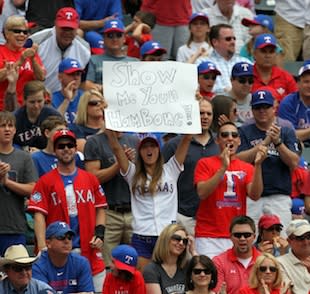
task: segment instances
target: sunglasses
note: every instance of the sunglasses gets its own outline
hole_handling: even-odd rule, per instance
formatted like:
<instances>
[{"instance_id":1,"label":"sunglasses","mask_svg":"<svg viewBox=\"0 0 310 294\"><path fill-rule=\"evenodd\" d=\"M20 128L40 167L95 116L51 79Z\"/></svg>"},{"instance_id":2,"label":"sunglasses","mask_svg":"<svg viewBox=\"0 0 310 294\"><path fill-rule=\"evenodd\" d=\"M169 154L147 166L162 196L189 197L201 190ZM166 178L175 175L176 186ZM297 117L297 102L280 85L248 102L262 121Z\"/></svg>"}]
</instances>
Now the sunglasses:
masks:
<instances>
[{"instance_id":1,"label":"sunglasses","mask_svg":"<svg viewBox=\"0 0 310 294\"><path fill-rule=\"evenodd\" d=\"M8 30L16 34L20 34L23 33L24 35L28 35L29 33L29 31L28 30L16 29L10 29Z\"/></svg>"},{"instance_id":2,"label":"sunglasses","mask_svg":"<svg viewBox=\"0 0 310 294\"><path fill-rule=\"evenodd\" d=\"M277 272L278 269L274 266L268 266L270 267L264 266L260 266L259 269L259 271L264 273L265 272L266 272L268 268L269 270L269 271L273 273Z\"/></svg>"},{"instance_id":3,"label":"sunglasses","mask_svg":"<svg viewBox=\"0 0 310 294\"><path fill-rule=\"evenodd\" d=\"M280 232L282 231L282 227L280 226L275 225L273 226L272 226L266 229L265 230L269 232L275 231Z\"/></svg>"},{"instance_id":4,"label":"sunglasses","mask_svg":"<svg viewBox=\"0 0 310 294\"><path fill-rule=\"evenodd\" d=\"M97 106L102 104L104 102L100 100L90 100L89 102L88 100L88 105L91 106Z\"/></svg>"},{"instance_id":5,"label":"sunglasses","mask_svg":"<svg viewBox=\"0 0 310 294\"><path fill-rule=\"evenodd\" d=\"M69 149L77 147L76 146L76 144L74 143L68 142L70 143L59 143L56 147L56 149L58 149L62 150L66 148L67 146Z\"/></svg>"},{"instance_id":6,"label":"sunglasses","mask_svg":"<svg viewBox=\"0 0 310 294\"><path fill-rule=\"evenodd\" d=\"M232 138L237 138L239 137L239 133L235 131L230 132L228 131L223 131L225 132L220 132L220 136L223 138L228 138L231 134Z\"/></svg>"},{"instance_id":7,"label":"sunglasses","mask_svg":"<svg viewBox=\"0 0 310 294\"><path fill-rule=\"evenodd\" d=\"M272 107L272 105L266 104L260 104L258 105L252 106L252 109L256 110L263 109L268 109Z\"/></svg>"},{"instance_id":8,"label":"sunglasses","mask_svg":"<svg viewBox=\"0 0 310 294\"><path fill-rule=\"evenodd\" d=\"M295 236L290 239L292 239L298 241L310 240L310 234L304 234L306 235L299 236Z\"/></svg>"},{"instance_id":9,"label":"sunglasses","mask_svg":"<svg viewBox=\"0 0 310 294\"><path fill-rule=\"evenodd\" d=\"M233 237L240 239L242 236L246 239L251 237L253 234L254 233L248 232L234 232L236 233L232 233Z\"/></svg>"},{"instance_id":10,"label":"sunglasses","mask_svg":"<svg viewBox=\"0 0 310 294\"><path fill-rule=\"evenodd\" d=\"M32 269L32 265L11 265L10 268L15 272L19 273L25 270L26 271L28 271Z\"/></svg>"},{"instance_id":11,"label":"sunglasses","mask_svg":"<svg viewBox=\"0 0 310 294\"><path fill-rule=\"evenodd\" d=\"M229 37L225 37L224 40L228 42L232 41L233 39L235 42L236 38L235 36L227 36Z\"/></svg>"},{"instance_id":12,"label":"sunglasses","mask_svg":"<svg viewBox=\"0 0 310 294\"><path fill-rule=\"evenodd\" d=\"M68 241L72 240L72 235L63 235L59 236L55 236L54 238L60 241L64 241L66 239L70 240Z\"/></svg>"},{"instance_id":13,"label":"sunglasses","mask_svg":"<svg viewBox=\"0 0 310 294\"><path fill-rule=\"evenodd\" d=\"M171 236L171 239L175 241L179 242L183 241L181 242L185 245L183 246L187 246L188 242L188 238L183 238L179 235L175 234Z\"/></svg>"},{"instance_id":14,"label":"sunglasses","mask_svg":"<svg viewBox=\"0 0 310 294\"><path fill-rule=\"evenodd\" d=\"M205 80L211 80L215 81L217 76L212 74L204 74L203 77Z\"/></svg>"},{"instance_id":15,"label":"sunglasses","mask_svg":"<svg viewBox=\"0 0 310 294\"><path fill-rule=\"evenodd\" d=\"M105 33L105 37L110 38L108 39L112 39L116 38L118 39L122 37L123 37L124 34L121 32L112 32L108 33Z\"/></svg>"},{"instance_id":16,"label":"sunglasses","mask_svg":"<svg viewBox=\"0 0 310 294\"><path fill-rule=\"evenodd\" d=\"M205 275L207 275L211 274L211 270L209 269L202 269L194 268L192 271L193 274L198 275L200 275L203 271Z\"/></svg>"},{"instance_id":17,"label":"sunglasses","mask_svg":"<svg viewBox=\"0 0 310 294\"><path fill-rule=\"evenodd\" d=\"M248 83L249 84L253 84L254 82L254 78L252 77L238 77L237 80L240 84L244 84Z\"/></svg>"}]
</instances>

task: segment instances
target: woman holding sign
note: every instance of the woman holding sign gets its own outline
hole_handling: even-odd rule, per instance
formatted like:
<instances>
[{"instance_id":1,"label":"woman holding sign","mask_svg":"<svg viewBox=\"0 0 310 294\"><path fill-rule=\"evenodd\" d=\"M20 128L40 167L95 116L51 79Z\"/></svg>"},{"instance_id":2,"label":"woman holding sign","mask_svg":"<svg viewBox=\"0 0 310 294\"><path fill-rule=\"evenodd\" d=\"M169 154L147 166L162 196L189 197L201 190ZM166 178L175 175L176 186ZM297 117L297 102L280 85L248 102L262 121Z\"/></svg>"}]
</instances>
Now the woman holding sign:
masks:
<instances>
[{"instance_id":1,"label":"woman holding sign","mask_svg":"<svg viewBox=\"0 0 310 294\"><path fill-rule=\"evenodd\" d=\"M192 136L193 135L184 135L175 153L165 165L160 150L159 143L155 138L150 136L143 138L138 147L138 153L136 163L130 161L131 154L127 154L117 140L117 135L115 131L105 130L109 140L110 146L117 159L122 175L128 183L131 191L131 202L133 218L133 230L132 245L137 251L139 256L138 261L138 268L141 269L150 261L156 241L162 230L168 225L176 222L177 208L177 181L180 174L183 170L183 165Z\"/></svg>"}]
</instances>

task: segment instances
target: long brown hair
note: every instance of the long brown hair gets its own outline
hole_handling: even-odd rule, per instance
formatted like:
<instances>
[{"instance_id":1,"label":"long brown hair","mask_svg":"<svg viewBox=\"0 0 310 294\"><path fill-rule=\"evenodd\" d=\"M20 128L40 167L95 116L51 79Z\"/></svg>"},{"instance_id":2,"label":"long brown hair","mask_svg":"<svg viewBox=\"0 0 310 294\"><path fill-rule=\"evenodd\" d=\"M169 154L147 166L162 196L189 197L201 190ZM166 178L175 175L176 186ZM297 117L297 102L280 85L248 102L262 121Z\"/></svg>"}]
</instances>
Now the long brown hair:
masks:
<instances>
[{"instance_id":1,"label":"long brown hair","mask_svg":"<svg viewBox=\"0 0 310 294\"><path fill-rule=\"evenodd\" d=\"M135 193L139 186L141 190L139 192L143 195L148 192L152 195L156 194L158 184L161 178L163 170L164 161L159 148L159 155L156 162L154 171L150 182L148 186L147 185L147 174L145 166L142 158L139 151L137 156L136 165L136 171L133 180L132 190L133 194Z\"/></svg>"}]
</instances>

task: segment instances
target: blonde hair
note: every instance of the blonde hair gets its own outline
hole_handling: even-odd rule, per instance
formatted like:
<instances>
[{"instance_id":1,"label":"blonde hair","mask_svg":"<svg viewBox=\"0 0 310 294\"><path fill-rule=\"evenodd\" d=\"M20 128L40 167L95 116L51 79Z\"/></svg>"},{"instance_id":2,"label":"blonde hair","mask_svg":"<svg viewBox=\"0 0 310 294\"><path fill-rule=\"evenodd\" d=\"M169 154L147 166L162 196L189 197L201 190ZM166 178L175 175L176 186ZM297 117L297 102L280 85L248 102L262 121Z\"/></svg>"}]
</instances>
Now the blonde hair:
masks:
<instances>
[{"instance_id":1,"label":"blonde hair","mask_svg":"<svg viewBox=\"0 0 310 294\"><path fill-rule=\"evenodd\" d=\"M277 269L276 275L277 275L275 280L272 286L274 288L272 289L279 288L280 288L282 283L282 276L279 263L273 255L265 252L258 256L254 265L251 271L251 273L249 279L249 286L254 289L258 288L261 284L259 278L258 280L258 276L259 268L264 261L264 260L269 259L274 263L274 265Z\"/></svg>"},{"instance_id":2,"label":"blonde hair","mask_svg":"<svg viewBox=\"0 0 310 294\"><path fill-rule=\"evenodd\" d=\"M160 264L161 264L167 260L171 254L170 250L170 246L171 237L178 231L183 231L187 234L185 227L179 224L171 224L166 227L163 230L159 236L156 242L152 257L153 262ZM181 268L184 268L188 259L187 256L187 251L185 247L184 250L179 256L177 261L177 265Z\"/></svg>"},{"instance_id":3,"label":"blonde hair","mask_svg":"<svg viewBox=\"0 0 310 294\"><path fill-rule=\"evenodd\" d=\"M79 125L85 125L87 124L88 116L87 111L88 103L90 100L92 96L96 96L104 101L104 97L103 96L99 91L93 89L91 90L85 91L83 95L81 96L79 101L75 123Z\"/></svg>"},{"instance_id":4,"label":"blonde hair","mask_svg":"<svg viewBox=\"0 0 310 294\"><path fill-rule=\"evenodd\" d=\"M24 29L28 29L28 23L26 19L22 16L14 15L10 16L9 16L6 21L4 27L4 31L5 33L9 31L11 29L22 26L26 28Z\"/></svg>"}]
</instances>

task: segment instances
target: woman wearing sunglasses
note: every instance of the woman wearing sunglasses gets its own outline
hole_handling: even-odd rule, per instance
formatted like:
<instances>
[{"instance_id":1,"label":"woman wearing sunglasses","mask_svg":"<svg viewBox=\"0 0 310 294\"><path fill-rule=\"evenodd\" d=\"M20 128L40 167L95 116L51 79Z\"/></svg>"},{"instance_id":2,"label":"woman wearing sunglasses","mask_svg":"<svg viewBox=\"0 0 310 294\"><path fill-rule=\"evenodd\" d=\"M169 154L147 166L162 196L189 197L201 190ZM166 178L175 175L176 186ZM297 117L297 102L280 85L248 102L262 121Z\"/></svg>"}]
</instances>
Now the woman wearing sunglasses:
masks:
<instances>
[{"instance_id":1,"label":"woman wearing sunglasses","mask_svg":"<svg viewBox=\"0 0 310 294\"><path fill-rule=\"evenodd\" d=\"M211 289L214 289L217 283L217 270L214 264L211 259L204 255L196 255L198 256L193 256L189 263L187 268L186 281L186 287L188 290L185 294L198 294L202 293L207 294L214 293Z\"/></svg>"},{"instance_id":2,"label":"woman wearing sunglasses","mask_svg":"<svg viewBox=\"0 0 310 294\"><path fill-rule=\"evenodd\" d=\"M259 233L256 244L255 244L258 249L263 252L267 252L277 257L278 256L286 254L288 251L289 246L288 241L284 238L280 236L283 226L278 216L276 215L266 214L259 219L258 228Z\"/></svg>"},{"instance_id":3,"label":"woman wearing sunglasses","mask_svg":"<svg viewBox=\"0 0 310 294\"><path fill-rule=\"evenodd\" d=\"M78 151L83 152L86 139L90 136L100 132L104 129L104 113L103 111L107 104L106 103L102 94L95 90L84 91L86 92L80 97L75 122L75 123L68 126L74 132L77 138L77 145Z\"/></svg>"},{"instance_id":4,"label":"woman wearing sunglasses","mask_svg":"<svg viewBox=\"0 0 310 294\"><path fill-rule=\"evenodd\" d=\"M45 81L45 70L42 62L37 53L38 46L35 44L30 44L30 48L24 48L28 35L28 24L25 18L21 16L14 15L9 17L8 17L4 26L4 36L6 40L5 44L0 46L0 110L3 110L3 98L8 86L8 70L10 65L14 64L14 68L18 74L18 77L16 87L17 99L19 106L23 105L23 90L24 86L28 81L35 80Z\"/></svg>"},{"instance_id":5,"label":"woman wearing sunglasses","mask_svg":"<svg viewBox=\"0 0 310 294\"><path fill-rule=\"evenodd\" d=\"M252 269L249 280L249 285L242 288L239 292L239 294L278 294L283 293L287 294L291 293L289 289L284 285L282 276L279 264L275 257L268 253L264 253L257 258L255 263Z\"/></svg>"},{"instance_id":6,"label":"woman wearing sunglasses","mask_svg":"<svg viewBox=\"0 0 310 294\"><path fill-rule=\"evenodd\" d=\"M166 294L170 293L179 294L185 294L185 283L186 271L185 269L187 261L187 246L189 246L189 250L192 255L197 255L194 248L194 244L191 239L187 236L187 233L184 227L178 224L171 224L164 228L157 240L154 250L151 263L144 268L143 274L146 285L146 294Z\"/></svg>"}]
</instances>

